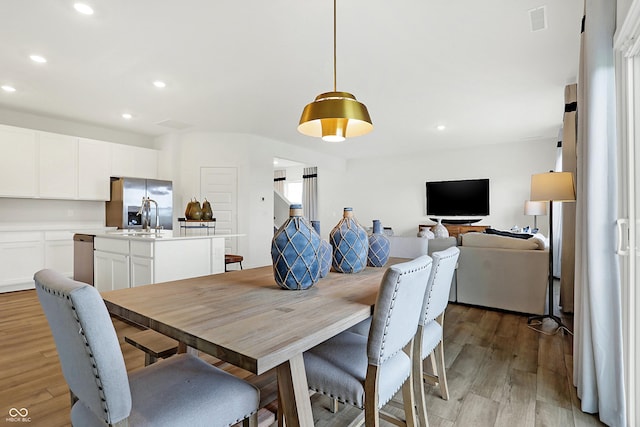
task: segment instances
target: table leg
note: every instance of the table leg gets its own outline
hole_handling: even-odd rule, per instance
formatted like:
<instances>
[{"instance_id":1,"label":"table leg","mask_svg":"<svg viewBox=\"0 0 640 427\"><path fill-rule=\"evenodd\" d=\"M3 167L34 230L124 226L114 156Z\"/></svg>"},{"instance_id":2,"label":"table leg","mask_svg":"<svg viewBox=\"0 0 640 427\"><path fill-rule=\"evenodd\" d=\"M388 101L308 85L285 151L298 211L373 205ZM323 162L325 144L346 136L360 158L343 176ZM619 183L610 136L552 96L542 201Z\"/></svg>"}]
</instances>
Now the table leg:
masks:
<instances>
[{"instance_id":1,"label":"table leg","mask_svg":"<svg viewBox=\"0 0 640 427\"><path fill-rule=\"evenodd\" d=\"M298 354L286 362L277 367L277 376L279 391L281 398L282 409L287 427L313 427L313 419L304 363L302 354Z\"/></svg>"}]
</instances>

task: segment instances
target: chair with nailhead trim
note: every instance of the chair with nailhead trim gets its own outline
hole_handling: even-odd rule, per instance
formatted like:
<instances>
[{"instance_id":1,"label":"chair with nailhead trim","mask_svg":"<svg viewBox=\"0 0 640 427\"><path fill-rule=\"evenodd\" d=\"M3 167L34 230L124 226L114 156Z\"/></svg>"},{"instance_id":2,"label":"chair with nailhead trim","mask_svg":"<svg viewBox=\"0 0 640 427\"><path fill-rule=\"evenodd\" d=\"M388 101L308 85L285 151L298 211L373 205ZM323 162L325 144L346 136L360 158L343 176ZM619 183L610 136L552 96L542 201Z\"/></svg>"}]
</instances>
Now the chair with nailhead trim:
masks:
<instances>
[{"instance_id":1,"label":"chair with nailhead trim","mask_svg":"<svg viewBox=\"0 0 640 427\"><path fill-rule=\"evenodd\" d=\"M304 360L309 388L315 391L364 410L364 414L357 418L352 425L359 425L364 421L366 426L379 425L380 419L391 420L394 424L412 426L417 424L414 405L412 371L412 351L413 341L421 315L422 305L431 269L432 259L425 255L414 260L391 266L385 273L380 285L368 337L349 331L345 331L304 353ZM379 410L402 388L405 420L403 420Z\"/></svg>"},{"instance_id":2,"label":"chair with nailhead trim","mask_svg":"<svg viewBox=\"0 0 640 427\"><path fill-rule=\"evenodd\" d=\"M414 345L413 364L413 371L414 388L420 425L424 427L428 427L425 393L423 381L428 380L439 385L441 396L444 400L448 400L449 396L445 368L443 334L444 317L451 285L460 252L457 247L451 247L445 250L432 253L433 261L433 266L423 304L422 315L420 319ZM430 357L432 374L423 371L423 361Z\"/></svg>"},{"instance_id":3,"label":"chair with nailhead trim","mask_svg":"<svg viewBox=\"0 0 640 427\"><path fill-rule=\"evenodd\" d=\"M244 426L257 426L257 413L259 402L259 391L252 385L213 366L190 354L176 355L134 372L128 375L115 329L99 292L92 286L72 280L52 270L40 270L34 277L37 293L53 334L64 376L70 390L72 400L71 421L74 426L91 427L96 426L230 426L242 421Z\"/></svg>"}]
</instances>

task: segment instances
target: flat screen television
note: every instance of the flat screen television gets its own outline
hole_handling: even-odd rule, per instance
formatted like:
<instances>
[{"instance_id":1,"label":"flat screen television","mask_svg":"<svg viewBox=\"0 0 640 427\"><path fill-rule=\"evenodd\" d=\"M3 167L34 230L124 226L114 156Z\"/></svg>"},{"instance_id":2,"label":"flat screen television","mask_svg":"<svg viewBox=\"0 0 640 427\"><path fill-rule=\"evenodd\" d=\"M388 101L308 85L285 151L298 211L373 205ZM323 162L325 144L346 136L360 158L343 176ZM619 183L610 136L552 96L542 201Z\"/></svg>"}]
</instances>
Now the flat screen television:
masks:
<instances>
[{"instance_id":1,"label":"flat screen television","mask_svg":"<svg viewBox=\"0 0 640 427\"><path fill-rule=\"evenodd\" d=\"M443 222L450 222L467 223L479 221L482 218L472 218L475 217L481 217L489 215L489 179L472 179L470 180L460 180L444 181L426 182L426 195L427 215L432 215L436 217L443 218ZM443 217L457 217L452 220Z\"/></svg>"}]
</instances>

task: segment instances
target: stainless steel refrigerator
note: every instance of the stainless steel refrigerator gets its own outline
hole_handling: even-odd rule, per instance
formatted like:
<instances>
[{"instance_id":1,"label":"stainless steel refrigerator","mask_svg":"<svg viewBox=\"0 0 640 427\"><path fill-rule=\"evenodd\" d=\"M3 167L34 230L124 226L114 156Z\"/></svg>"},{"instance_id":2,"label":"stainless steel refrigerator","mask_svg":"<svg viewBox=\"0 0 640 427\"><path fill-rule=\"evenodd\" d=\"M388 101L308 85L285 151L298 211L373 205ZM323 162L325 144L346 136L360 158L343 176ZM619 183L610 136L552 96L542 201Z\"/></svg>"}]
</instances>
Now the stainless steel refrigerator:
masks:
<instances>
[{"instance_id":1,"label":"stainless steel refrigerator","mask_svg":"<svg viewBox=\"0 0 640 427\"><path fill-rule=\"evenodd\" d=\"M173 205L172 185L171 181L120 177L111 179L111 200L106 203L106 225L126 229L141 229L143 218L140 212L143 199L147 197L156 202L159 219L159 225L164 229L172 229L173 219L172 203ZM155 205L151 203L150 215L151 227L156 227L155 220L156 216Z\"/></svg>"}]
</instances>

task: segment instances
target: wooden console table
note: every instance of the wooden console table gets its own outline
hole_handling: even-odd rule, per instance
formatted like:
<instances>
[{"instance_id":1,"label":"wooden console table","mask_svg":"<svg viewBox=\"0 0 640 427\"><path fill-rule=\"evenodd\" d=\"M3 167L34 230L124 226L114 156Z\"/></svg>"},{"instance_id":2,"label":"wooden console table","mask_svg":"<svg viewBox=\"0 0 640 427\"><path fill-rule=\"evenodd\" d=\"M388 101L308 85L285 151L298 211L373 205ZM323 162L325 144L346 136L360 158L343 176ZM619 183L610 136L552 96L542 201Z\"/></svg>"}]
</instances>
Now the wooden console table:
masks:
<instances>
[{"instance_id":1,"label":"wooden console table","mask_svg":"<svg viewBox=\"0 0 640 427\"><path fill-rule=\"evenodd\" d=\"M484 232L488 228L492 227L489 225L472 225L450 224L446 224L442 223L447 229L449 233L450 237L454 237L458 238L459 235L469 232ZM421 224L417 227L419 232L421 227L426 227L430 229L437 224Z\"/></svg>"}]
</instances>

